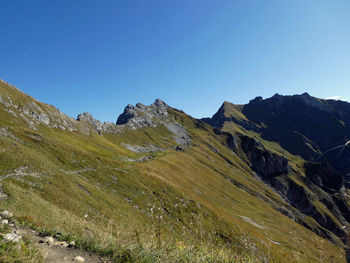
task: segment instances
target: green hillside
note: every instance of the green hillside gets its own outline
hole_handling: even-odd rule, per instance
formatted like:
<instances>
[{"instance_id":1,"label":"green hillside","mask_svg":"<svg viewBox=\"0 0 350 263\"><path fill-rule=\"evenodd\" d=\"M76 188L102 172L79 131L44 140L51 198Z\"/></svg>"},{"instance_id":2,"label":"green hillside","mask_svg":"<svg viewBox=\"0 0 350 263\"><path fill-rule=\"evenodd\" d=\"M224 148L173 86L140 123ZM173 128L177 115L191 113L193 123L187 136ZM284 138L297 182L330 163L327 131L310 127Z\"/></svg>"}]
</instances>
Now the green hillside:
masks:
<instances>
[{"instance_id":1,"label":"green hillside","mask_svg":"<svg viewBox=\"0 0 350 263\"><path fill-rule=\"evenodd\" d=\"M194 119L181 111L168 107L159 119L144 122L143 105L139 106L134 117L143 120L132 125L127 123L118 125L71 119L53 107L37 101L4 82L0 82L0 170L1 194L0 209L12 211L16 222L46 234L54 235L63 240L73 240L83 249L106 256L117 262L346 262L344 248L344 232L339 232L344 223L322 200L331 196L322 189L307 185L305 168L303 159L288 152L277 143L264 140L259 133L248 129L234 122L228 122L219 130L202 121ZM274 181L294 187L307 196L315 213L328 221L325 225L299 207L287 202L275 188L259 177L252 167L253 162L245 148L246 136L260 143L260 150L272 157L283 156L289 161L290 172L278 175ZM31 255L38 261L36 253L21 253L12 252L13 262L29 262ZM229 113L242 122L247 121L238 106ZM6 256L9 246L0 245L0 255ZM30 250L34 245L30 241L21 245ZM156 102L152 107L157 111L160 106Z\"/></svg>"}]
</instances>

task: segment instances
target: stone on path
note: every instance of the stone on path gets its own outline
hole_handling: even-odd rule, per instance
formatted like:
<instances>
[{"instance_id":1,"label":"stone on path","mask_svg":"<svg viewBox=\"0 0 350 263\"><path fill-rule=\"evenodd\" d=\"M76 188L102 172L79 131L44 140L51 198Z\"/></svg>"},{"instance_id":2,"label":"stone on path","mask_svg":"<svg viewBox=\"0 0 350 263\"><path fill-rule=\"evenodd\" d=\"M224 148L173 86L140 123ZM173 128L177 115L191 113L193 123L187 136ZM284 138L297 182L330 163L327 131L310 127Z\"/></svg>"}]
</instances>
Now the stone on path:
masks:
<instances>
[{"instance_id":1,"label":"stone on path","mask_svg":"<svg viewBox=\"0 0 350 263\"><path fill-rule=\"evenodd\" d=\"M4 240L11 242L18 243L22 238L23 237L13 233L9 233L4 236Z\"/></svg>"},{"instance_id":2,"label":"stone on path","mask_svg":"<svg viewBox=\"0 0 350 263\"><path fill-rule=\"evenodd\" d=\"M53 245L55 241L54 242L54 238L50 236L46 236L44 239L44 243L46 243L50 245Z\"/></svg>"},{"instance_id":3,"label":"stone on path","mask_svg":"<svg viewBox=\"0 0 350 263\"><path fill-rule=\"evenodd\" d=\"M85 262L85 259L84 258L80 256L76 256L74 259L74 262Z\"/></svg>"}]
</instances>

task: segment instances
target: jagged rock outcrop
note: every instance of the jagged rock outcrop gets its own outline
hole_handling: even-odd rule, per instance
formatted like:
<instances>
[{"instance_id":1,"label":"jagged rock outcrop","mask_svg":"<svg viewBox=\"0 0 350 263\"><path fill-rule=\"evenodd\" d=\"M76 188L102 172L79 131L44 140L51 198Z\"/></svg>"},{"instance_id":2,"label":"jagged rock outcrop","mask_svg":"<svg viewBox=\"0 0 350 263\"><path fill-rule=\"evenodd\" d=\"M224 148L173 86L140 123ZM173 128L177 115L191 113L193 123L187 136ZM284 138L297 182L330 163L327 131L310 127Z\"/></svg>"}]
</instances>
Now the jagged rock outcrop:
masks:
<instances>
[{"instance_id":1,"label":"jagged rock outcrop","mask_svg":"<svg viewBox=\"0 0 350 263\"><path fill-rule=\"evenodd\" d=\"M90 113L86 112L82 113L77 116L77 120L80 121L85 121L91 124L98 130L102 130L102 126L103 124L98 120L94 119L92 115Z\"/></svg>"},{"instance_id":2,"label":"jagged rock outcrop","mask_svg":"<svg viewBox=\"0 0 350 263\"><path fill-rule=\"evenodd\" d=\"M166 103L159 99L156 99L154 103L149 106L139 103L134 106L129 104L125 107L124 111L118 118L116 124L119 125L127 125L131 129L136 129L149 126L152 127L156 127L160 120L166 120L168 116L167 108L170 107Z\"/></svg>"},{"instance_id":3,"label":"jagged rock outcrop","mask_svg":"<svg viewBox=\"0 0 350 263\"><path fill-rule=\"evenodd\" d=\"M163 125L174 135L172 136L176 143L182 146L188 147L191 143L191 139L189 134L184 127L175 121L169 118L168 111L170 108L165 102L157 98L152 105L147 106L141 103L137 103L136 106L130 105L130 104L125 107L124 111L118 118L116 122L117 126L122 126L128 129L137 129L145 127L156 127L160 125Z\"/></svg>"},{"instance_id":4,"label":"jagged rock outcrop","mask_svg":"<svg viewBox=\"0 0 350 263\"><path fill-rule=\"evenodd\" d=\"M285 200L296 210L286 208L277 210L303 225L311 229L323 237L335 242L334 235L338 237L345 242L347 234L346 226L349 226L350 211L349 206L349 201L346 194L342 194L344 186L344 180L340 173L338 172L328 164L322 163L305 163L305 169L307 177L300 175L290 167L288 160L284 157L268 150L260 143L254 139L247 136L238 136L240 142L239 146L245 154L251 168L265 183L269 185ZM317 229L312 228L305 222L305 216L311 217L322 227ZM324 212L318 205L324 205L330 212L330 214Z\"/></svg>"},{"instance_id":5,"label":"jagged rock outcrop","mask_svg":"<svg viewBox=\"0 0 350 263\"><path fill-rule=\"evenodd\" d=\"M259 176L265 179L289 173L290 167L286 158L277 154L267 150L262 144L258 142L254 139L247 136L240 136L241 146L242 149L245 153L251 165L252 170L256 172Z\"/></svg>"},{"instance_id":6,"label":"jagged rock outcrop","mask_svg":"<svg viewBox=\"0 0 350 263\"><path fill-rule=\"evenodd\" d=\"M228 132L224 132L219 129L215 128L214 127L213 132L217 135L219 135L223 137L224 139L224 145L233 151L236 151L238 148L238 141L237 136L235 136Z\"/></svg>"},{"instance_id":7,"label":"jagged rock outcrop","mask_svg":"<svg viewBox=\"0 0 350 263\"><path fill-rule=\"evenodd\" d=\"M93 126L93 130L97 131L99 133L103 132L112 133L118 133L120 132L120 128L116 125L110 122L106 122L102 123L101 121L95 119L90 113L86 112L84 113L82 113L77 116L77 120L80 121L86 122L92 125Z\"/></svg>"}]
</instances>

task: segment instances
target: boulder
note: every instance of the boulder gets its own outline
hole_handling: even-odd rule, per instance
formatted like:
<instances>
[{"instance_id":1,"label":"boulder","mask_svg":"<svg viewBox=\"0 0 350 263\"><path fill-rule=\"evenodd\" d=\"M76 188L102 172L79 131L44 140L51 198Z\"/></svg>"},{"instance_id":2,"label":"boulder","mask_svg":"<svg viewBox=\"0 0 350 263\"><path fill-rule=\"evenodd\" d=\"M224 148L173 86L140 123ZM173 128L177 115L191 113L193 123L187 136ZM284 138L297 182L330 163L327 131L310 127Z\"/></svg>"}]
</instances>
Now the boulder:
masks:
<instances>
[{"instance_id":1,"label":"boulder","mask_svg":"<svg viewBox=\"0 0 350 263\"><path fill-rule=\"evenodd\" d=\"M149 126L153 127L157 126L157 122L154 120L166 120L168 115L167 110L169 106L163 101L157 98L152 105L148 106L144 105L140 103L136 104L136 106L130 105L130 104L125 107L124 111L118 118L116 124L119 125L126 125L132 129L136 129Z\"/></svg>"}]
</instances>

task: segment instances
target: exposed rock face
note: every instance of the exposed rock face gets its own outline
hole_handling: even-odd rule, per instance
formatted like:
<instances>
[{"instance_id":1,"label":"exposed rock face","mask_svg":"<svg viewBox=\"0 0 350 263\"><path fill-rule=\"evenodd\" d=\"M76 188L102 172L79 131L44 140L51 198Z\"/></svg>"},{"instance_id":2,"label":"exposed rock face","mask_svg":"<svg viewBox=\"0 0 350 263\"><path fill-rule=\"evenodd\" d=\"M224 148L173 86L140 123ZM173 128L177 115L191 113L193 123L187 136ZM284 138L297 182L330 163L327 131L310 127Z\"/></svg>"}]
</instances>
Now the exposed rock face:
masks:
<instances>
[{"instance_id":1,"label":"exposed rock face","mask_svg":"<svg viewBox=\"0 0 350 263\"><path fill-rule=\"evenodd\" d=\"M213 130L216 135L220 135L224 137L224 145L233 151L236 151L238 148L238 143L237 136L233 136L232 134L228 132L224 132L216 128L213 129Z\"/></svg>"},{"instance_id":2,"label":"exposed rock face","mask_svg":"<svg viewBox=\"0 0 350 263\"><path fill-rule=\"evenodd\" d=\"M306 163L305 165L306 173L307 177L315 184L324 190L331 193L339 192L344 186L344 179L342 175L328 164L329 163Z\"/></svg>"},{"instance_id":3,"label":"exposed rock face","mask_svg":"<svg viewBox=\"0 0 350 263\"><path fill-rule=\"evenodd\" d=\"M347 233L342 226L347 226L349 225L348 221L344 218L337 205L333 200L332 196L328 193L323 191L311 182L310 180L306 179L301 183L294 181L291 177L285 176L273 178L270 181L271 186L288 202L299 211L305 215L313 218L322 228L316 229L312 228L310 229L323 237L328 239L334 242L333 234L341 238L345 242ZM305 217L295 214L295 220L306 227L310 227L305 221ZM317 203L321 204L328 208L331 213L332 214L324 213L318 208ZM344 200L344 197L339 199Z\"/></svg>"},{"instance_id":4,"label":"exposed rock face","mask_svg":"<svg viewBox=\"0 0 350 263\"><path fill-rule=\"evenodd\" d=\"M301 95L287 96L276 95L266 100L256 99L243 107L242 112L249 120L257 124L264 123L264 127L261 127L259 131L264 139L279 142L281 146L293 154L298 155L309 161L318 160L322 157L323 161L330 162L332 166L345 174L350 171L348 164L350 161L350 151L345 150L339 157L338 155L339 151L333 151L329 152L323 156L322 153L345 142L345 137L350 134L350 104L342 101L324 100L313 97L306 93Z\"/></svg>"},{"instance_id":5,"label":"exposed rock face","mask_svg":"<svg viewBox=\"0 0 350 263\"><path fill-rule=\"evenodd\" d=\"M173 138L177 144L187 147L191 144L191 138L186 129L176 122L169 118L168 111L170 108L165 102L157 98L152 105L148 106L141 103L137 103L136 106L130 105L130 104L125 107L124 111L118 118L116 122L117 126L122 126L128 129L138 129L144 127L156 127L160 125L164 125L173 135ZM136 149L135 147L134 151L143 151L140 149Z\"/></svg>"},{"instance_id":6,"label":"exposed rock face","mask_svg":"<svg viewBox=\"0 0 350 263\"><path fill-rule=\"evenodd\" d=\"M312 230L321 236L335 242L334 235L339 237L345 242L347 234L343 226L349 226L350 212L347 196L342 194L342 190L344 186L344 181L342 176L328 164L312 163L306 163L305 166L307 177L301 176L291 169L286 158L277 154L271 152L253 138L242 135L238 137L240 142L239 146L244 152L252 170L266 183L270 185L274 190L296 210L286 208L277 210L303 225L310 228L310 227L305 221L305 215L313 218L322 228ZM317 202L325 206L330 211L331 215L322 212L317 206ZM301 181L293 179L293 175Z\"/></svg>"},{"instance_id":7,"label":"exposed rock face","mask_svg":"<svg viewBox=\"0 0 350 263\"><path fill-rule=\"evenodd\" d=\"M136 129L149 126L152 127L156 127L159 120L166 120L168 116L167 108L169 107L167 104L159 99L156 99L154 103L149 106L139 103L134 106L129 104L125 107L124 111L118 118L116 124L119 125L128 125L132 129Z\"/></svg>"},{"instance_id":8,"label":"exposed rock face","mask_svg":"<svg viewBox=\"0 0 350 263\"><path fill-rule=\"evenodd\" d=\"M116 125L110 122L106 122L102 123L101 121L95 119L90 113L86 112L84 113L82 113L77 116L77 120L86 122L92 125L94 130L100 133L101 131L109 133L116 133L120 132L120 128Z\"/></svg>"},{"instance_id":9,"label":"exposed rock face","mask_svg":"<svg viewBox=\"0 0 350 263\"><path fill-rule=\"evenodd\" d=\"M122 146L129 150L133 152L140 153L148 153L155 152L164 151L167 150L150 144L146 146L135 145L123 143L121 143Z\"/></svg>"},{"instance_id":10,"label":"exposed rock face","mask_svg":"<svg viewBox=\"0 0 350 263\"><path fill-rule=\"evenodd\" d=\"M9 234L5 234L4 239L5 240L9 242L17 243L21 241L22 237L23 236L20 236L14 233L7 233Z\"/></svg>"},{"instance_id":11,"label":"exposed rock face","mask_svg":"<svg viewBox=\"0 0 350 263\"><path fill-rule=\"evenodd\" d=\"M258 142L252 138L245 136L240 136L242 150L246 153L248 160L250 161L252 170L254 171L264 179L285 174L289 174L288 173L290 169L287 159L282 156L278 155L267 150Z\"/></svg>"},{"instance_id":12,"label":"exposed rock face","mask_svg":"<svg viewBox=\"0 0 350 263\"><path fill-rule=\"evenodd\" d=\"M90 113L86 112L84 113L82 113L77 116L77 120L80 121L85 121L91 124L98 130L102 130L102 123L98 120L94 119L92 115Z\"/></svg>"},{"instance_id":13,"label":"exposed rock face","mask_svg":"<svg viewBox=\"0 0 350 263\"><path fill-rule=\"evenodd\" d=\"M188 133L187 132L182 126L175 122L169 122L164 124L168 129L168 130L174 134L173 137L173 138L176 142L177 143L184 146L189 146L191 142L191 139Z\"/></svg>"},{"instance_id":14,"label":"exposed rock face","mask_svg":"<svg viewBox=\"0 0 350 263\"><path fill-rule=\"evenodd\" d=\"M39 102L32 98L29 101L27 96L21 92L16 88L12 86L6 86L7 89L15 89L19 96L24 97L23 101L13 101L9 96L5 96L0 93L0 105L4 107L4 110L13 116L15 122L15 119L20 119L24 120L27 124L29 128L37 130L41 124L49 127L58 128L64 130L74 131L78 129L75 124L75 120L66 115L62 113L57 109L53 107Z\"/></svg>"}]
</instances>

